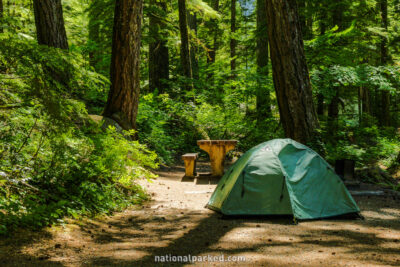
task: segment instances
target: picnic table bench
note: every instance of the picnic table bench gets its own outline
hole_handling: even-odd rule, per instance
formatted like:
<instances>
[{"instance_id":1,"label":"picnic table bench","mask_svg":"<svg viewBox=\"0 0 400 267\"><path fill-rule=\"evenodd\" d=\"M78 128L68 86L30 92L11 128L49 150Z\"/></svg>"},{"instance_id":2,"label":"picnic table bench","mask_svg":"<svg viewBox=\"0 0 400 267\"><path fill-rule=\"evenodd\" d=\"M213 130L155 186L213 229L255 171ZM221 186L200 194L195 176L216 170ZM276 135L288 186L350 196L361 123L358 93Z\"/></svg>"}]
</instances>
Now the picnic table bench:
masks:
<instances>
[{"instance_id":1,"label":"picnic table bench","mask_svg":"<svg viewBox=\"0 0 400 267\"><path fill-rule=\"evenodd\" d=\"M185 166L185 176L188 177L194 177L196 174L196 160L198 156L198 153L187 153L181 156L184 162Z\"/></svg>"}]
</instances>

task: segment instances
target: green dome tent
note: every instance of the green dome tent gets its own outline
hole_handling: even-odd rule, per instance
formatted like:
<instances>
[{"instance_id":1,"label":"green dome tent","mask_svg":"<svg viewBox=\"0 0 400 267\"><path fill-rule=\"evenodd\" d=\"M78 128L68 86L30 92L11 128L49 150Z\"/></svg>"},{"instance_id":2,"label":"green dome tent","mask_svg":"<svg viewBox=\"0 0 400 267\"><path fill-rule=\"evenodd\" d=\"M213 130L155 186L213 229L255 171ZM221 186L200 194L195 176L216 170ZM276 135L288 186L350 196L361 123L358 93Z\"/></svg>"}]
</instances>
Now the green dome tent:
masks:
<instances>
[{"instance_id":1,"label":"green dome tent","mask_svg":"<svg viewBox=\"0 0 400 267\"><path fill-rule=\"evenodd\" d=\"M347 190L342 181L332 168L324 159L311 149L291 139L276 139L261 144L248 151L224 174L209 201L207 207L227 215L292 215L297 219L312 219L323 218L359 212L359 208Z\"/></svg>"}]
</instances>

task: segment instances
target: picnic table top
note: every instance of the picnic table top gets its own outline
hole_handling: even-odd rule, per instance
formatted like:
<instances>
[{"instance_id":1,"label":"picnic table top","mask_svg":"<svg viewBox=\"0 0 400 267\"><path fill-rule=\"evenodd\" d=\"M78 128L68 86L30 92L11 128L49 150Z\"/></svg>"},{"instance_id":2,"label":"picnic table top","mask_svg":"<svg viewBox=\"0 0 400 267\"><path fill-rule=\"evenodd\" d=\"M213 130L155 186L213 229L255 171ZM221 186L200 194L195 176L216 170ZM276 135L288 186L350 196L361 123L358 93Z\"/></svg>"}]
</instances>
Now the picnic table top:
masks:
<instances>
[{"instance_id":1,"label":"picnic table top","mask_svg":"<svg viewBox=\"0 0 400 267\"><path fill-rule=\"evenodd\" d=\"M198 140L197 143L199 145L207 144L216 145L222 145L233 144L235 145L239 142L236 140Z\"/></svg>"}]
</instances>

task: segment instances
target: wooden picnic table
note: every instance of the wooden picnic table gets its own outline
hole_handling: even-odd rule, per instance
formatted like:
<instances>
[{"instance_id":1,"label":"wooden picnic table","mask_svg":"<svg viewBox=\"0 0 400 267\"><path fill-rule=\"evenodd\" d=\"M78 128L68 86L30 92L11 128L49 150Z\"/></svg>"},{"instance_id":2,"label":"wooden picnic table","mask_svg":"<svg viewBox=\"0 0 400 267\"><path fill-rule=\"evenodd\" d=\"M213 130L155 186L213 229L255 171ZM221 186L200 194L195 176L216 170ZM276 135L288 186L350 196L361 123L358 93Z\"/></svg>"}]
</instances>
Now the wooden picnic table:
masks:
<instances>
[{"instance_id":1,"label":"wooden picnic table","mask_svg":"<svg viewBox=\"0 0 400 267\"><path fill-rule=\"evenodd\" d=\"M212 172L212 176L222 176L224 173L224 164L226 153L234 149L238 141L236 140L198 140L197 143L200 148L208 153L210 157Z\"/></svg>"}]
</instances>

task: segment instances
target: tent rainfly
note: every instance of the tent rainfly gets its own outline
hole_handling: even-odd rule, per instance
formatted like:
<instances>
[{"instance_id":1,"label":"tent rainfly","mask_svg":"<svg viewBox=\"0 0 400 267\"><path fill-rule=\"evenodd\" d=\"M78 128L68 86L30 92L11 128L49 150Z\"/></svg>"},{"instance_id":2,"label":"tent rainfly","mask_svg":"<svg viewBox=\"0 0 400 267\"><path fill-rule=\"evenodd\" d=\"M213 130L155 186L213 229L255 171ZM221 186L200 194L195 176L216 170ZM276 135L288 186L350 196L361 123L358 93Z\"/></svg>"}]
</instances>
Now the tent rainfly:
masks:
<instances>
[{"instance_id":1,"label":"tent rainfly","mask_svg":"<svg viewBox=\"0 0 400 267\"><path fill-rule=\"evenodd\" d=\"M357 214L360 210L340 178L329 164L319 155L308 147L290 139L275 139L256 146L245 153L225 174L220 181L209 201L207 207L226 215L291 215L300 220L324 218L353 213Z\"/></svg>"}]
</instances>

